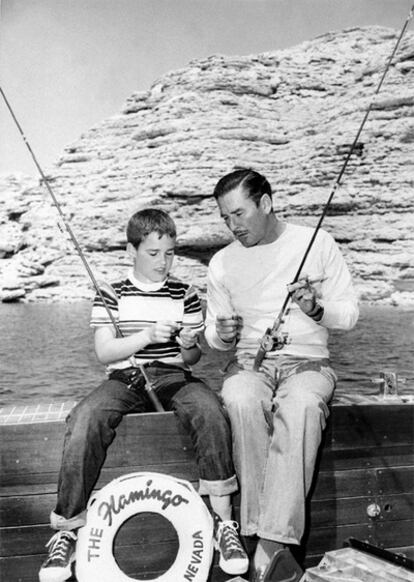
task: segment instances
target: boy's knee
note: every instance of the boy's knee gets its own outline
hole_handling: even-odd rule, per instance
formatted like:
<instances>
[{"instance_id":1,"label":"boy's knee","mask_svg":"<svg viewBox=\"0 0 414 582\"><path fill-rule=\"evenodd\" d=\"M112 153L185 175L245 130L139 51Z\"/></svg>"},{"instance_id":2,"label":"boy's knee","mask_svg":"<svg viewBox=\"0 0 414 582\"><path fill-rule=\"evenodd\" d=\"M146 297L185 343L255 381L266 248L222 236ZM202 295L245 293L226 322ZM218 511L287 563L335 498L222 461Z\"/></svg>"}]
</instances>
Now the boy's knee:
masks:
<instances>
[{"instance_id":1,"label":"boy's knee","mask_svg":"<svg viewBox=\"0 0 414 582\"><path fill-rule=\"evenodd\" d=\"M207 386L202 384L188 384L179 391L172 399L172 409L182 415L188 415L193 417L200 416L205 418L212 417L217 417L223 410L222 404L216 393Z\"/></svg>"},{"instance_id":2,"label":"boy's knee","mask_svg":"<svg viewBox=\"0 0 414 582\"><path fill-rule=\"evenodd\" d=\"M106 426L117 425L117 419L111 418L111 411L92 407L88 402L81 403L74 408L67 418L67 424L69 429L73 432L77 432L81 431L87 432L103 425Z\"/></svg>"}]
</instances>

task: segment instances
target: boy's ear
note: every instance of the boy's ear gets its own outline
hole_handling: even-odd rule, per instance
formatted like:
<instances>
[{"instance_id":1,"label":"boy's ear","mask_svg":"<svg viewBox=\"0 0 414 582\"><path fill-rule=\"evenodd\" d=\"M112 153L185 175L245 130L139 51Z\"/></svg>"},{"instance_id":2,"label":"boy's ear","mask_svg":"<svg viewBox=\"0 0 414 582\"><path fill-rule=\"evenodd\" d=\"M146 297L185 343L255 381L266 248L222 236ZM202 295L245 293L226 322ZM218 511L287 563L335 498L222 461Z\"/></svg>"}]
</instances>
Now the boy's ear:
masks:
<instances>
[{"instance_id":1,"label":"boy's ear","mask_svg":"<svg viewBox=\"0 0 414 582\"><path fill-rule=\"evenodd\" d=\"M136 255L136 250L137 250L133 245L132 243L128 242L127 245L126 249L127 253L130 257L134 259Z\"/></svg>"}]
</instances>

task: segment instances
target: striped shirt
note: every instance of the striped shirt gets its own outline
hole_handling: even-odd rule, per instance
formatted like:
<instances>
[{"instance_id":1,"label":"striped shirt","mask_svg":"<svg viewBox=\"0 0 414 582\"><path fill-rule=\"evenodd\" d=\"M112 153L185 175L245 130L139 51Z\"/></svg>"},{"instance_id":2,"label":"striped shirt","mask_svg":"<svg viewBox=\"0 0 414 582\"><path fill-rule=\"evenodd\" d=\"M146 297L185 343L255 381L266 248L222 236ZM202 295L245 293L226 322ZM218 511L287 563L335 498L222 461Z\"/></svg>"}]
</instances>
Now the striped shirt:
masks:
<instances>
[{"instance_id":1,"label":"striped shirt","mask_svg":"<svg viewBox=\"0 0 414 582\"><path fill-rule=\"evenodd\" d=\"M178 326L187 327L199 332L203 331L203 318L200 300L193 287L171 276L163 282L146 285L137 280L131 271L126 279L113 284L112 288L116 297L101 289L106 303L124 337L144 330L158 321L163 321L167 320L176 322ZM166 343L159 343L149 344L144 348L132 355L137 359L137 364L147 363L155 360L174 365L184 366L179 343L174 339ZM90 325L93 328L114 326L100 296L96 294L93 302ZM127 368L131 366L131 360L127 359L112 363L108 366L107 370Z\"/></svg>"}]
</instances>

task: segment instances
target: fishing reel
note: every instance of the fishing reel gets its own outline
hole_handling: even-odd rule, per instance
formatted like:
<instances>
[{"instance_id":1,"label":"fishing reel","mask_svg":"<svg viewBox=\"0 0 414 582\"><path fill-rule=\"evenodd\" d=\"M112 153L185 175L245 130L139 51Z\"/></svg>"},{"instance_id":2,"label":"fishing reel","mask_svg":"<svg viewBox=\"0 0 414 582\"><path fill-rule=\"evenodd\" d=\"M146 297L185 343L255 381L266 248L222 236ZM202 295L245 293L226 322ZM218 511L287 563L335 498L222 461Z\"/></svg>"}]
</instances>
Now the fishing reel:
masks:
<instances>
[{"instance_id":1,"label":"fishing reel","mask_svg":"<svg viewBox=\"0 0 414 582\"><path fill-rule=\"evenodd\" d=\"M278 331L274 333L270 330L269 334L266 332L262 339L261 343L261 347L265 352L278 351L282 349L288 342L288 332L282 332Z\"/></svg>"},{"instance_id":2,"label":"fishing reel","mask_svg":"<svg viewBox=\"0 0 414 582\"><path fill-rule=\"evenodd\" d=\"M268 328L265 333L261 340L259 349L255 358L253 370L258 371L267 352L278 351L282 349L289 341L288 333L277 330L271 329L273 328Z\"/></svg>"}]
</instances>

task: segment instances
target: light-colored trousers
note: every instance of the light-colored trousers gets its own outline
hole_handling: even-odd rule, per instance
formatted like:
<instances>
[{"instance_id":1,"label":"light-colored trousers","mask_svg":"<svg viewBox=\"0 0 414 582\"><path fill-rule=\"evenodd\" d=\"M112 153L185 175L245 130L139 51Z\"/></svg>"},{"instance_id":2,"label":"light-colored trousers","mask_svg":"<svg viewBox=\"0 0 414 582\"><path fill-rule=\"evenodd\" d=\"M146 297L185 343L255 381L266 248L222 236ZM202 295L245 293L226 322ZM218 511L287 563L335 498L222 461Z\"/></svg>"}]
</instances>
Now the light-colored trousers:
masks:
<instances>
[{"instance_id":1,"label":"light-colored trousers","mask_svg":"<svg viewBox=\"0 0 414 582\"><path fill-rule=\"evenodd\" d=\"M329 413L328 403L332 396L336 381L336 377L327 360L305 360L290 356L279 356L270 362L266 360L259 372L253 371L253 362L238 363L234 361L227 366L222 392L222 396L231 421L233 438L233 457L241 489L241 532L245 535L253 535L287 544L300 544L305 525L305 501L311 485L318 450Z\"/></svg>"}]
</instances>

